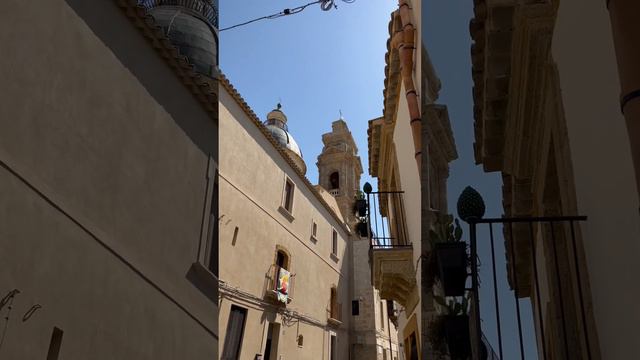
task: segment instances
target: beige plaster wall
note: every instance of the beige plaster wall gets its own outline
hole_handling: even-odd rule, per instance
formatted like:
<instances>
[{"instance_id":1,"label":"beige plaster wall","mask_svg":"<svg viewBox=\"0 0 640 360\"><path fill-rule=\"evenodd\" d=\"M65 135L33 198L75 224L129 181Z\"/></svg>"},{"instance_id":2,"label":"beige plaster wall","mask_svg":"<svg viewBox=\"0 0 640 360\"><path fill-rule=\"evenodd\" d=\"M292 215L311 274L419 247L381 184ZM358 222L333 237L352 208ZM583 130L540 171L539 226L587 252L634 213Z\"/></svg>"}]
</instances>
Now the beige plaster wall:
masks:
<instances>
[{"instance_id":1,"label":"beige plaster wall","mask_svg":"<svg viewBox=\"0 0 640 360\"><path fill-rule=\"evenodd\" d=\"M255 301L254 319L247 322L241 359L253 359L256 354L262 352L262 342L265 331L264 318L272 315L276 312L262 300L266 284L265 275L275 261L276 247L281 245L291 256L290 270L296 274L292 301L286 308L311 318L320 323L313 325L300 321L301 328L307 328L304 347L298 349L294 329L284 326L280 343L283 359L317 359L325 345L328 352L328 331L335 328L327 325L331 286L337 286L339 301L342 305L343 324L334 329L339 336L340 358L347 358L349 349L348 333L350 317L350 266L347 240L349 235L343 227L318 200L231 96L221 87L219 111L221 139L220 154L234 154L220 157L220 279L250 294ZM286 176L294 182L295 188L291 220L278 209L283 202L284 186ZM220 327L223 346L228 318L228 300L241 303L240 299L225 298L223 293ZM338 231L338 257L331 256L332 228ZM312 220L318 224L317 240L311 239ZM236 226L238 230L237 240L233 244L233 236Z\"/></svg>"},{"instance_id":2,"label":"beige plaster wall","mask_svg":"<svg viewBox=\"0 0 640 360\"><path fill-rule=\"evenodd\" d=\"M45 358L53 325L64 330L60 357L70 359L209 359L217 355L217 305L185 278L192 264L198 260L207 178L208 151L193 139L207 135L215 149L216 123L201 107L113 1L98 1L85 11L99 11L109 39L115 41L107 45L64 0L28 2L4 1L0 18L0 43L4 49L0 64L0 81L3 85L0 107L0 259L0 292L3 296L14 287L21 290L14 304L10 329L0 351L0 357L14 359ZM153 70L155 78L166 87L151 88L143 85L135 69L143 67ZM191 133L166 111L174 106L183 108L198 135ZM42 306L26 323L18 321L31 305L38 303ZM156 94L170 92L173 104L159 103ZM124 46L131 46L131 53L117 53ZM123 57L132 61L123 65Z\"/></svg>"},{"instance_id":3,"label":"beige plaster wall","mask_svg":"<svg viewBox=\"0 0 640 360\"><path fill-rule=\"evenodd\" d=\"M640 321L640 309L637 305L640 289L634 285L637 281L635 264L640 253L640 223L638 219L638 199L635 185L628 137L618 101L620 88L608 12L603 2L561 1L553 42L553 57L557 62L559 70L576 186L578 212L589 217L588 221L581 227L591 284L595 318L603 359L629 359L640 353L640 334L637 330L637 325ZM576 17L576 8L581 13Z\"/></svg>"}]
</instances>

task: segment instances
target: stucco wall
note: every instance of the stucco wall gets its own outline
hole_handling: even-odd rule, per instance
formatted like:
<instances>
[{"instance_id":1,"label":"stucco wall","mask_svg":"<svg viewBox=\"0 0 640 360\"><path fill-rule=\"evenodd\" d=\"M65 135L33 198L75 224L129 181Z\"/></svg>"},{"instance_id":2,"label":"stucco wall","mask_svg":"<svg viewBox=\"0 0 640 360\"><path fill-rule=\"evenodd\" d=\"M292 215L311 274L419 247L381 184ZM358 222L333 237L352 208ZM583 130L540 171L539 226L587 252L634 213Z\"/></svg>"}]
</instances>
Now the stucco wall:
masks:
<instances>
[{"instance_id":1,"label":"stucco wall","mask_svg":"<svg viewBox=\"0 0 640 360\"><path fill-rule=\"evenodd\" d=\"M405 87L402 85L399 92L398 111L396 117L396 121L393 136L398 167L398 176L401 186L401 190L404 191L404 198L406 222L408 233L413 245L413 261L414 267L419 265L418 260L421 254L421 193L420 180L417 165L415 159L415 152L413 141L409 141L412 137L410 125L410 119L406 97L402 96L405 92ZM416 320L421 324L421 301L418 301L416 307L409 312L405 314L406 319L410 319L413 313L416 315ZM416 282L418 290L418 294L420 294L419 287L421 283L421 271L416 271ZM402 342L404 336L403 331L403 326L399 323L399 336Z\"/></svg>"},{"instance_id":2,"label":"stucco wall","mask_svg":"<svg viewBox=\"0 0 640 360\"><path fill-rule=\"evenodd\" d=\"M0 61L0 80L4 86L0 102L0 190L0 251L4 271L0 271L1 296L15 287L23 291L15 300L13 320L0 353L4 357L22 359L41 357L46 353L53 325L64 331L60 357L75 359L151 358L156 359L203 359L215 356L217 348L217 305L185 278L193 262L198 261L209 155L216 147L216 124L153 49L114 2L105 0L75 9L63 0L31 2L5 1L0 17L0 42L5 50ZM29 306L36 303L43 305L28 322L17 322ZM172 116L175 109L183 109L183 115Z\"/></svg>"},{"instance_id":3,"label":"stucco wall","mask_svg":"<svg viewBox=\"0 0 640 360\"><path fill-rule=\"evenodd\" d=\"M265 276L275 260L276 246L281 246L289 253L291 260L289 270L296 274L292 301L286 308L320 321L320 325L300 322L300 329L306 328L304 348L297 348L295 327L282 326L279 348L284 359L317 359L323 348L328 359L328 330L334 328L327 325L331 286L338 286L338 302L342 303L343 324L334 329L339 336L340 358L347 358L349 349L348 333L351 301L349 285L351 275L347 240L349 235L309 189L226 90L220 89L220 131L223 135L220 144L221 154L234 154L220 158L220 279L260 299L264 297L266 283ZM265 321L275 310L259 300L248 313L256 312L246 323L241 359L250 359L262 352ZM283 202L284 186L286 176L294 182L295 188L291 222L279 209ZM230 300L243 307L241 300L228 298L223 294L220 328L223 344L228 318ZM337 260L331 256L332 228L338 231L338 245ZM317 242L311 239L312 220L317 223ZM232 237L237 226L238 234L234 244ZM282 322L276 319L268 321Z\"/></svg>"},{"instance_id":4,"label":"stucco wall","mask_svg":"<svg viewBox=\"0 0 640 360\"><path fill-rule=\"evenodd\" d=\"M590 278L595 316L603 359L629 359L640 353L640 334L637 330L637 325L640 321L640 309L637 305L640 289L634 285L637 281L635 266L640 250L640 223L638 219L638 201L630 153L630 148L624 120L618 102L620 89L609 18L606 7L602 3L578 1L561 1L553 42L553 57L558 64L574 172L579 214L588 216L588 221L581 227ZM581 16L575 16L577 8Z\"/></svg>"}]
</instances>

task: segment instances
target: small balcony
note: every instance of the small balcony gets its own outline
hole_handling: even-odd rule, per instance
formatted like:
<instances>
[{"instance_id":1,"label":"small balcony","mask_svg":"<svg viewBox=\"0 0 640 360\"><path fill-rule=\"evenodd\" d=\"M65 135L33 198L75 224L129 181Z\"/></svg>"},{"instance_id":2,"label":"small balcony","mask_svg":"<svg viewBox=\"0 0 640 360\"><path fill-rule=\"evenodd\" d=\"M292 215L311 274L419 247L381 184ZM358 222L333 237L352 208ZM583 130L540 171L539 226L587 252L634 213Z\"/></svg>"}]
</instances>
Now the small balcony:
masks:
<instances>
[{"instance_id":1,"label":"small balcony","mask_svg":"<svg viewBox=\"0 0 640 360\"><path fill-rule=\"evenodd\" d=\"M295 285L295 274L290 274L287 276L287 270L273 263L267 273L266 281L265 298L278 304L285 306L293 301Z\"/></svg>"},{"instance_id":2,"label":"small balcony","mask_svg":"<svg viewBox=\"0 0 640 360\"><path fill-rule=\"evenodd\" d=\"M394 301L409 309L415 301L415 269L413 263L413 247L408 235L404 203L402 191L390 191L388 192L371 192L367 194L370 247L370 260L372 268L372 282L375 288L380 291L380 296L384 299Z\"/></svg>"},{"instance_id":3,"label":"small balcony","mask_svg":"<svg viewBox=\"0 0 640 360\"><path fill-rule=\"evenodd\" d=\"M338 326L342 324L342 304L338 302L334 301L331 304L329 311L328 318L328 322L333 325Z\"/></svg>"}]
</instances>

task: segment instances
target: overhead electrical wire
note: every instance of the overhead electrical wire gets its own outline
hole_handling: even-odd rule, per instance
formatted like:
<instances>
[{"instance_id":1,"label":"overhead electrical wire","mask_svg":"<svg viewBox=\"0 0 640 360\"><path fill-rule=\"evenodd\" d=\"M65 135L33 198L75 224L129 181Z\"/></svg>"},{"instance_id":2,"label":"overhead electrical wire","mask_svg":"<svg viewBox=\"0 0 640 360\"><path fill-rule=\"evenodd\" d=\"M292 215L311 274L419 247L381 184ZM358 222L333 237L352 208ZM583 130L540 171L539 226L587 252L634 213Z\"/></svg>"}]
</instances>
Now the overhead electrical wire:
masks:
<instances>
[{"instance_id":1,"label":"overhead electrical wire","mask_svg":"<svg viewBox=\"0 0 640 360\"><path fill-rule=\"evenodd\" d=\"M287 8L279 12L270 15L264 16L241 23L218 30L220 32L243 26L262 20L269 20L296 14L301 12L311 5L320 4L321 9L324 11L328 11L333 8L337 9L337 5L335 3L336 0L318 0L293 8ZM353 3L357 0L339 0L345 3Z\"/></svg>"}]
</instances>

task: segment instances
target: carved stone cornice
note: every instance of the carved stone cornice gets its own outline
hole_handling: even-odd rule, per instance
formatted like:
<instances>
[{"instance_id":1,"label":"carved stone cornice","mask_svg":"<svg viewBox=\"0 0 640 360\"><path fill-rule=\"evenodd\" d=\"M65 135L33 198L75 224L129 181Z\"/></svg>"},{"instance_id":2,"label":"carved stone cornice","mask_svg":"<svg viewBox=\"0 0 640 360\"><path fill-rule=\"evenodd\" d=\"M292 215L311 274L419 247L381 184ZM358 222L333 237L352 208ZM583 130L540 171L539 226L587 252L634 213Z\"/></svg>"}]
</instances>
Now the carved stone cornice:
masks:
<instances>
[{"instance_id":1,"label":"carved stone cornice","mask_svg":"<svg viewBox=\"0 0 640 360\"><path fill-rule=\"evenodd\" d=\"M447 106L439 104L430 104L425 106L424 105L423 113L425 117L428 130L429 139L429 143L431 151L437 149L440 154L443 154L436 160L440 167L443 163L445 167L450 162L458 158L458 156L448 113Z\"/></svg>"},{"instance_id":2,"label":"carved stone cornice","mask_svg":"<svg viewBox=\"0 0 640 360\"><path fill-rule=\"evenodd\" d=\"M415 298L417 294L415 273L415 269L412 262L413 258L413 250L410 246L406 248L382 249L376 249L372 250L372 272L374 287L380 291L381 298L398 302L405 308L414 307L417 302Z\"/></svg>"},{"instance_id":3,"label":"carved stone cornice","mask_svg":"<svg viewBox=\"0 0 640 360\"><path fill-rule=\"evenodd\" d=\"M536 152L535 146L540 135L539 127L542 122L542 112L544 108L546 73L550 59L550 51L554 20L554 15L551 11L552 7L549 5L545 6L526 7L516 18L513 39L511 80L509 92L509 100L505 124L504 161L502 170L521 178L529 178L533 172L534 161L533 156Z\"/></svg>"},{"instance_id":4,"label":"carved stone cornice","mask_svg":"<svg viewBox=\"0 0 640 360\"><path fill-rule=\"evenodd\" d=\"M538 91L539 87L535 85L539 69L547 62L550 43L550 37L555 19L556 4L518 0L474 0L474 19L470 21L469 29L474 42L471 48L474 108L474 129L475 135L474 152L477 163L482 163L486 172L518 169L511 155L525 158L528 152L526 140L520 135L524 134L520 123L513 121L514 117L522 116L519 112L523 102L530 113L540 108L530 101L539 101L540 96L532 93ZM513 137L507 132L518 133L517 137Z\"/></svg>"},{"instance_id":5,"label":"carved stone cornice","mask_svg":"<svg viewBox=\"0 0 640 360\"><path fill-rule=\"evenodd\" d=\"M378 167L380 155L380 140L383 122L385 120L381 117L369 121L367 133L368 137L369 172L370 176L377 177L378 175Z\"/></svg>"},{"instance_id":6,"label":"carved stone cornice","mask_svg":"<svg viewBox=\"0 0 640 360\"><path fill-rule=\"evenodd\" d=\"M423 92L422 100L423 106L428 103L434 103L438 98L441 87L441 82L437 75L434 67L432 63L429 55L424 45L422 45L422 67L421 65L422 73L422 80Z\"/></svg>"},{"instance_id":7,"label":"carved stone cornice","mask_svg":"<svg viewBox=\"0 0 640 360\"><path fill-rule=\"evenodd\" d=\"M401 29L401 23L399 15L395 12L394 12L389 23L389 32L390 36L387 42L387 52L385 55L385 60L386 64L385 69L385 75L383 95L384 99L383 116L385 123L390 124L394 124L400 94L401 80L401 71L400 58L398 50L392 47L392 36Z\"/></svg>"},{"instance_id":8,"label":"carved stone cornice","mask_svg":"<svg viewBox=\"0 0 640 360\"><path fill-rule=\"evenodd\" d=\"M509 225L505 225L503 231L507 261L508 279L510 285L512 289L516 289L514 280L517 276L518 297L526 297L530 296L531 284L531 270L530 266L531 252L530 240L531 238L531 230L528 224L517 223ZM506 217L528 217L533 215L534 200L532 190L532 182L528 179L517 179L511 175L503 173L503 205ZM512 250L515 257L515 262L512 254Z\"/></svg>"}]
</instances>

